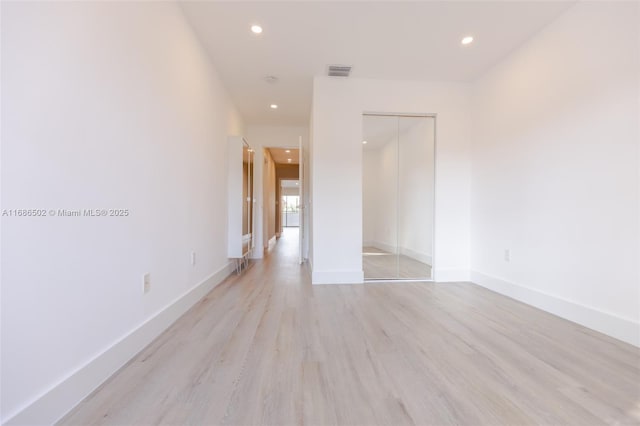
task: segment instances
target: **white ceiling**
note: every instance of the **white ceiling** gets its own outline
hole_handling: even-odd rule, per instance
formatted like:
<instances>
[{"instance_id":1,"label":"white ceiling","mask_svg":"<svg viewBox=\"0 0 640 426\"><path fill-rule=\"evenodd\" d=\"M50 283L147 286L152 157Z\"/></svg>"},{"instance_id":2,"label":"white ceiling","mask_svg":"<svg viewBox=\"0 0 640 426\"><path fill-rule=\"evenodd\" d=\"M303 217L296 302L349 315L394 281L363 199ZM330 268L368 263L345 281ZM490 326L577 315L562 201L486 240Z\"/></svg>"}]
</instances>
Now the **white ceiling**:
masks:
<instances>
[{"instance_id":1,"label":"white ceiling","mask_svg":"<svg viewBox=\"0 0 640 426\"><path fill-rule=\"evenodd\" d=\"M573 3L560 1L500 2L327 2L275 2L269 1L247 2L225 2L181 1L182 8L208 51L246 124L308 125L313 77L326 74L327 64L353 65L352 77L390 79L470 81L478 76L557 17ZM474 44L462 46L459 41L466 35L474 35ZM263 34L255 35L250 30L252 23L263 26ZM263 80L269 74L280 78L277 84L269 84ZM275 110L268 108L273 102L280 107Z\"/></svg>"}]
</instances>

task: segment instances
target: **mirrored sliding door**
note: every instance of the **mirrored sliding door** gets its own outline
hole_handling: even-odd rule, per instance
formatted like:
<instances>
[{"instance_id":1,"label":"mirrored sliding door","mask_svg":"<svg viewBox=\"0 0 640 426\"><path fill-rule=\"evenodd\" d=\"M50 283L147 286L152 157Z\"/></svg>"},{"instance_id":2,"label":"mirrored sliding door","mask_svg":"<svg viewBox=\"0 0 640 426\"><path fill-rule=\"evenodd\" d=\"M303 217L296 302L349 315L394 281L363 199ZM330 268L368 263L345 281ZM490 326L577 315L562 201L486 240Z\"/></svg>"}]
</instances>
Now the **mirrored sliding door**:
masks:
<instances>
[{"instance_id":1,"label":"mirrored sliding door","mask_svg":"<svg viewBox=\"0 0 640 426\"><path fill-rule=\"evenodd\" d=\"M398 279L427 280L432 279L434 219L435 118L430 116L367 115L363 117L363 264L365 279L394 280Z\"/></svg>"},{"instance_id":2,"label":"mirrored sliding door","mask_svg":"<svg viewBox=\"0 0 640 426\"><path fill-rule=\"evenodd\" d=\"M396 279L399 275L398 242L398 199L397 195L398 183L398 118L393 116L371 116L365 115L363 119L363 264L365 279Z\"/></svg>"}]
</instances>

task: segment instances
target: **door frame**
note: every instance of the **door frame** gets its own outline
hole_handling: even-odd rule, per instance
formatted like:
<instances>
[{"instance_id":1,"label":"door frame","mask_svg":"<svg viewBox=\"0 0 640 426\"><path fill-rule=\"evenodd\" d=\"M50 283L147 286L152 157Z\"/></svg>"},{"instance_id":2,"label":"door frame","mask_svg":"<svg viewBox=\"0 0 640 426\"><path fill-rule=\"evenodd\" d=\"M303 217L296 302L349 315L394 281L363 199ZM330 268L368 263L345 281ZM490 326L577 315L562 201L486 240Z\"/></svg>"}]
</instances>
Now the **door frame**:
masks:
<instances>
[{"instance_id":1,"label":"door frame","mask_svg":"<svg viewBox=\"0 0 640 426\"><path fill-rule=\"evenodd\" d=\"M362 111L362 117L369 116L394 117L409 117L414 118L418 117L433 118L434 122L434 144L433 153L434 157L433 178L433 217L432 254L431 279L417 278L399 278L393 279L385 278L379 279L371 278L364 278L364 283L378 283L387 282L391 283L406 282L435 282L437 273L436 265L437 263L437 248L436 244L437 226L437 207L436 203L438 189L437 180L438 148L437 113L413 113L369 111Z\"/></svg>"}]
</instances>

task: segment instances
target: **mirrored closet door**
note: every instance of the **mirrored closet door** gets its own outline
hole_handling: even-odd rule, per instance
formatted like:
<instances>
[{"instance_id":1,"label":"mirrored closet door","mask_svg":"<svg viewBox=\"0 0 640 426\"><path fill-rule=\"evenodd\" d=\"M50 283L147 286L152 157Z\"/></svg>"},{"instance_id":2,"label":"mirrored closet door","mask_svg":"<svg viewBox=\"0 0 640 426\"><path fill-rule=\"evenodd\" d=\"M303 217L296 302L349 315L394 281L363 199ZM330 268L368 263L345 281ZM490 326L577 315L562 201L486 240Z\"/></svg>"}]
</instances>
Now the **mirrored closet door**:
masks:
<instances>
[{"instance_id":1,"label":"mirrored closet door","mask_svg":"<svg viewBox=\"0 0 640 426\"><path fill-rule=\"evenodd\" d=\"M409 116L365 114L363 120L363 264L365 280L432 280L434 225L435 127L435 116Z\"/></svg>"}]
</instances>

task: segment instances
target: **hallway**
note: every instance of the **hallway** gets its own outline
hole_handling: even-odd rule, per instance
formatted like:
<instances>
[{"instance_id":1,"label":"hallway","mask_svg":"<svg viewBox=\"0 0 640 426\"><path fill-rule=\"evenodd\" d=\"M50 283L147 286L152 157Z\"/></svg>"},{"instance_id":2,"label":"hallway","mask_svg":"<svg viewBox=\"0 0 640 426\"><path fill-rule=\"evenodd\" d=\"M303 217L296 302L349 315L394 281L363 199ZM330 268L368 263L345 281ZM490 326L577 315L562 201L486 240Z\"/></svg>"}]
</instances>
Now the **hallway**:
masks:
<instances>
[{"instance_id":1,"label":"hallway","mask_svg":"<svg viewBox=\"0 0 640 426\"><path fill-rule=\"evenodd\" d=\"M200 424L250 425L335 424L494 424L571 424L634 423L640 419L637 396L640 379L636 348L471 284L433 284L421 283L311 286L307 267L297 264L297 228L287 228L272 253L263 260L254 262L244 275L228 278L62 420L59 424Z\"/></svg>"}]
</instances>

